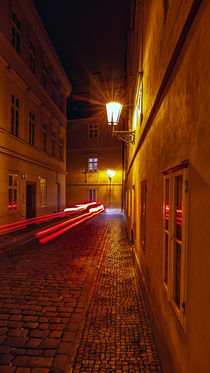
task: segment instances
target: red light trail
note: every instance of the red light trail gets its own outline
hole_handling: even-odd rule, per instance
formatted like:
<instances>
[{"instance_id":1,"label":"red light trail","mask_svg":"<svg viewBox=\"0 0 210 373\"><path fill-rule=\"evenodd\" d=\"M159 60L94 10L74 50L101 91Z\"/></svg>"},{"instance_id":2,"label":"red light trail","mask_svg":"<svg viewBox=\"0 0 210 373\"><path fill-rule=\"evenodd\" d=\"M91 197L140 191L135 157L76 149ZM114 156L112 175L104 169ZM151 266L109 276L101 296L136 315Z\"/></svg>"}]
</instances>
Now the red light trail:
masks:
<instances>
[{"instance_id":1,"label":"red light trail","mask_svg":"<svg viewBox=\"0 0 210 373\"><path fill-rule=\"evenodd\" d=\"M100 205L94 208L91 208L89 212L85 213L81 216L70 219L65 222L62 223L47 229L36 233L35 237L39 239L39 244L43 244L59 236L69 230L75 226L80 224L105 210L103 204ZM39 238L42 237L44 237L43 238ZM42 236L47 236L45 237Z\"/></svg>"}]
</instances>

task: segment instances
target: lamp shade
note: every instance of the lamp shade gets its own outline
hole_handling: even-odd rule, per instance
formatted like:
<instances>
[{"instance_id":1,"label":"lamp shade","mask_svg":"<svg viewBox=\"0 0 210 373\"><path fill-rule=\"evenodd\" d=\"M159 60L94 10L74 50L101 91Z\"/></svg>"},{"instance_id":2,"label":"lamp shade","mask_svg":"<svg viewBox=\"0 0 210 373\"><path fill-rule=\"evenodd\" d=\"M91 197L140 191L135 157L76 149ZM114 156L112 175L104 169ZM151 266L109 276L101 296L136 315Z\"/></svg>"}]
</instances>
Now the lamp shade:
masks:
<instances>
[{"instance_id":1,"label":"lamp shade","mask_svg":"<svg viewBox=\"0 0 210 373\"><path fill-rule=\"evenodd\" d=\"M108 119L108 124L112 125L117 125L120 117L122 106L120 103L114 102L110 102L106 104L107 115Z\"/></svg>"}]
</instances>

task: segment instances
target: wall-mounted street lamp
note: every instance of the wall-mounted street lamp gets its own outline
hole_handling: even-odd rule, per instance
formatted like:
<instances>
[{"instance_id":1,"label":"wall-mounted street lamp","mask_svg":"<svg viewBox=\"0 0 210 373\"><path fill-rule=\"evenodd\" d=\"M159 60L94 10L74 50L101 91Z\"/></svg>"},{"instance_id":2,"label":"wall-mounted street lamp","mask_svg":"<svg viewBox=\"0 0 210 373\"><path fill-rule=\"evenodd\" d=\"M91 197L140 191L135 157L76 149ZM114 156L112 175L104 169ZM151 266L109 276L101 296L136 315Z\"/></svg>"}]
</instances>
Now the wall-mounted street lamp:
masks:
<instances>
[{"instance_id":1,"label":"wall-mounted street lamp","mask_svg":"<svg viewBox=\"0 0 210 373\"><path fill-rule=\"evenodd\" d=\"M130 143L135 144L135 131L118 131L114 130L114 126L118 124L122 108L122 106L120 103L114 102L110 102L106 104L107 115L108 119L108 124L112 126L112 136L116 136L119 139L127 143Z\"/></svg>"},{"instance_id":2,"label":"wall-mounted street lamp","mask_svg":"<svg viewBox=\"0 0 210 373\"><path fill-rule=\"evenodd\" d=\"M107 170L107 175L109 179L109 208L111 204L111 183L112 177L116 176L115 175L115 171L114 171L110 169Z\"/></svg>"}]
</instances>

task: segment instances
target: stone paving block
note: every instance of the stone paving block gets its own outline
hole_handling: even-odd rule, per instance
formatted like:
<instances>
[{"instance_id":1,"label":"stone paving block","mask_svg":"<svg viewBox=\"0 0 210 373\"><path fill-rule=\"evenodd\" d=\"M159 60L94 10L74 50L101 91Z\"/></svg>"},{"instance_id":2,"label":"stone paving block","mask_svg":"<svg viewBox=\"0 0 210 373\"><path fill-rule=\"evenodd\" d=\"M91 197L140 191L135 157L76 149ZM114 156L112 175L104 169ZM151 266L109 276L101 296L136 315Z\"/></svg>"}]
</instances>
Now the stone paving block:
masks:
<instances>
[{"instance_id":1,"label":"stone paving block","mask_svg":"<svg viewBox=\"0 0 210 373\"><path fill-rule=\"evenodd\" d=\"M38 338L44 338L48 336L49 332L48 330L44 330L34 329L36 330L31 330L30 335L31 337Z\"/></svg>"},{"instance_id":2,"label":"stone paving block","mask_svg":"<svg viewBox=\"0 0 210 373\"><path fill-rule=\"evenodd\" d=\"M20 336L16 337L8 337L6 341L5 345L15 347L21 347L25 346L27 339L27 338Z\"/></svg>"},{"instance_id":3,"label":"stone paving block","mask_svg":"<svg viewBox=\"0 0 210 373\"><path fill-rule=\"evenodd\" d=\"M61 342L61 343L58 350L58 354L69 354L72 352L74 345L73 347L73 343L69 342Z\"/></svg>"},{"instance_id":4,"label":"stone paving block","mask_svg":"<svg viewBox=\"0 0 210 373\"><path fill-rule=\"evenodd\" d=\"M13 365L16 366L27 367L27 364L30 358L27 356L20 356L16 357L13 361Z\"/></svg>"},{"instance_id":5,"label":"stone paving block","mask_svg":"<svg viewBox=\"0 0 210 373\"><path fill-rule=\"evenodd\" d=\"M67 354L57 354L54 359L53 361L52 368L52 372L55 373L63 373L68 363L69 359L69 355Z\"/></svg>"},{"instance_id":6,"label":"stone paving block","mask_svg":"<svg viewBox=\"0 0 210 373\"><path fill-rule=\"evenodd\" d=\"M45 368L50 367L53 359L50 357L33 357L29 358L29 360L27 364L30 367L34 367Z\"/></svg>"},{"instance_id":7,"label":"stone paving block","mask_svg":"<svg viewBox=\"0 0 210 373\"><path fill-rule=\"evenodd\" d=\"M47 349L55 349L59 346L60 342L60 339L50 338L46 338L41 342L40 347L40 348Z\"/></svg>"},{"instance_id":8,"label":"stone paving block","mask_svg":"<svg viewBox=\"0 0 210 373\"><path fill-rule=\"evenodd\" d=\"M36 338L32 338L27 342L26 347L29 348L35 348L39 347L42 341L42 339Z\"/></svg>"},{"instance_id":9,"label":"stone paving block","mask_svg":"<svg viewBox=\"0 0 210 373\"><path fill-rule=\"evenodd\" d=\"M1 366L0 365L1 373L14 373L14 372L16 368L15 367L7 366Z\"/></svg>"},{"instance_id":10,"label":"stone paving block","mask_svg":"<svg viewBox=\"0 0 210 373\"><path fill-rule=\"evenodd\" d=\"M14 356L10 354L3 354L5 355L0 355L0 365L9 365L9 363L13 360ZM1 373L1 369L0 367L0 371Z\"/></svg>"}]
</instances>

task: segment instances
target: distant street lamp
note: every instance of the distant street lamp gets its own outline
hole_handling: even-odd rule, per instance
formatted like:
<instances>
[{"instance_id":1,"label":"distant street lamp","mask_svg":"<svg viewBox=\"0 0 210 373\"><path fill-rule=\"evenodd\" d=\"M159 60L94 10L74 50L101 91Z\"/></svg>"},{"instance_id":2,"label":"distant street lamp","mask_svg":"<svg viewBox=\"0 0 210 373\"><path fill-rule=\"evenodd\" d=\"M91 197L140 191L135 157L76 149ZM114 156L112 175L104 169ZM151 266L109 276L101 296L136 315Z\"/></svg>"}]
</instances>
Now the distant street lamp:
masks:
<instances>
[{"instance_id":1,"label":"distant street lamp","mask_svg":"<svg viewBox=\"0 0 210 373\"><path fill-rule=\"evenodd\" d=\"M111 202L111 183L112 177L114 177L116 173L114 173L116 172L110 169L107 170L107 175L109 179L109 202L108 204L110 208Z\"/></svg>"},{"instance_id":2,"label":"distant street lamp","mask_svg":"<svg viewBox=\"0 0 210 373\"><path fill-rule=\"evenodd\" d=\"M118 131L114 130L114 126L115 126L118 124L122 108L122 106L120 103L114 102L110 102L106 104L107 115L108 119L108 124L112 126L112 136L116 136L119 139L127 143L130 143L135 144L135 131Z\"/></svg>"}]
</instances>

